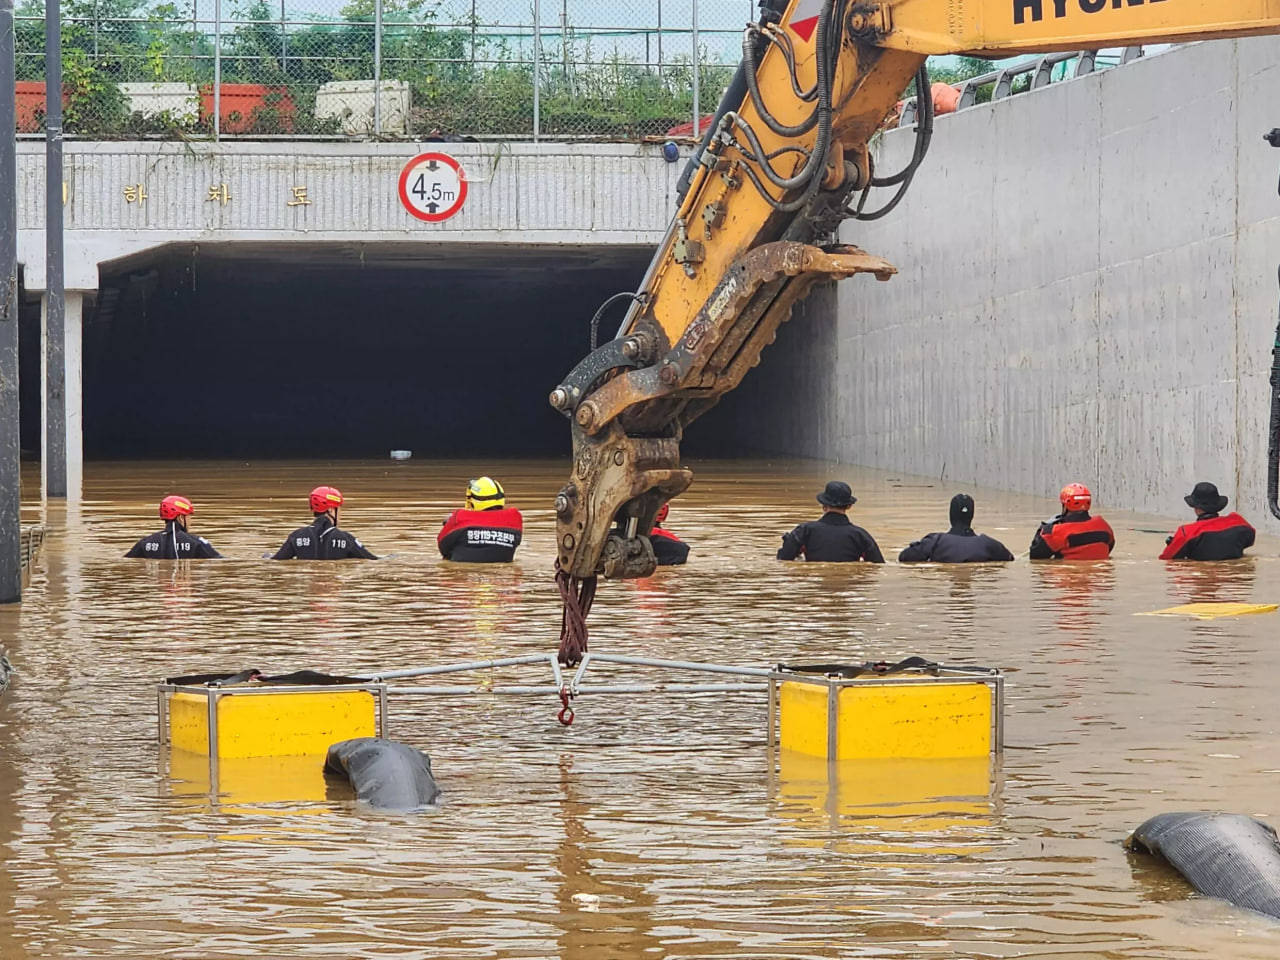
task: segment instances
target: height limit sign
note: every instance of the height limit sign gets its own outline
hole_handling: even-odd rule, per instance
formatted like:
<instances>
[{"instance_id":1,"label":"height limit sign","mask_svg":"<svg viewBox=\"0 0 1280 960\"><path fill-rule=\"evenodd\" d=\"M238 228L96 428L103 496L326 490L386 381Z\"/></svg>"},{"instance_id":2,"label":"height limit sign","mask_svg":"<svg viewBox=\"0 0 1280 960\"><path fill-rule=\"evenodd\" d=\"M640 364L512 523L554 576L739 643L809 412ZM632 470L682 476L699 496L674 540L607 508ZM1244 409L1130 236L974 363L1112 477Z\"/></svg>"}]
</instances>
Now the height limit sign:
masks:
<instances>
[{"instance_id":1,"label":"height limit sign","mask_svg":"<svg viewBox=\"0 0 1280 960\"><path fill-rule=\"evenodd\" d=\"M462 207L467 195L467 182L464 170L454 158L442 153L431 152L417 155L406 164L399 177L399 195L402 205L412 216L427 222L441 222L455 215Z\"/></svg>"}]
</instances>

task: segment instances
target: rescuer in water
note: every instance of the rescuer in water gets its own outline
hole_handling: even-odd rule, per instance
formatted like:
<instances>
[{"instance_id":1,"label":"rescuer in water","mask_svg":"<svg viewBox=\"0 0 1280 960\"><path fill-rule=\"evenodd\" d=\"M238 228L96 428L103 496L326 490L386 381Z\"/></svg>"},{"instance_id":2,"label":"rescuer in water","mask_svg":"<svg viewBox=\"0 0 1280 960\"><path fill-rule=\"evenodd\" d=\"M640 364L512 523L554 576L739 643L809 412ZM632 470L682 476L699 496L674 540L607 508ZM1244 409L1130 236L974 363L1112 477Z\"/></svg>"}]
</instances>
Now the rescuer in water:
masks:
<instances>
[{"instance_id":1,"label":"rescuer in water","mask_svg":"<svg viewBox=\"0 0 1280 960\"><path fill-rule=\"evenodd\" d=\"M691 547L674 534L660 526L669 514L669 504L664 504L657 513L654 525L649 535L650 542L659 566L686 564Z\"/></svg>"},{"instance_id":2,"label":"rescuer in water","mask_svg":"<svg viewBox=\"0 0 1280 960\"><path fill-rule=\"evenodd\" d=\"M193 514L193 505L189 499L181 496L166 496L159 505L159 516L166 523L165 530L141 538L124 557L129 558L168 559L191 559L222 558L206 539L188 534L188 517Z\"/></svg>"},{"instance_id":3,"label":"rescuer in water","mask_svg":"<svg viewBox=\"0 0 1280 960\"><path fill-rule=\"evenodd\" d=\"M1014 557L1004 544L986 535L973 532L974 501L972 497L962 493L954 496L950 503L950 517L951 529L947 532L932 533L912 543L899 554L899 562L906 563L924 562L951 563L1002 561L1013 561Z\"/></svg>"},{"instance_id":4,"label":"rescuer in water","mask_svg":"<svg viewBox=\"0 0 1280 960\"><path fill-rule=\"evenodd\" d=\"M783 536L783 543L777 554L778 560L794 560L803 555L808 562L858 562L884 563L884 558L874 538L865 530L851 523L846 512L856 501L848 484L832 480L816 498L823 508L821 519L802 524Z\"/></svg>"},{"instance_id":5,"label":"rescuer in water","mask_svg":"<svg viewBox=\"0 0 1280 960\"><path fill-rule=\"evenodd\" d=\"M1030 559L1037 560L1047 559L1100 560L1109 558L1115 544L1114 531L1103 518L1090 516L1091 494L1088 488L1078 483L1070 483L1059 492L1063 513L1041 524L1034 536L1030 548Z\"/></svg>"},{"instance_id":6,"label":"rescuer in water","mask_svg":"<svg viewBox=\"0 0 1280 960\"><path fill-rule=\"evenodd\" d=\"M378 559L357 538L337 526L339 511L344 502L344 496L335 487L321 486L314 489L309 496L310 507L314 515L313 523L295 530L271 559L276 560L301 559L305 560Z\"/></svg>"},{"instance_id":7,"label":"rescuer in water","mask_svg":"<svg viewBox=\"0 0 1280 960\"><path fill-rule=\"evenodd\" d=\"M1233 512L1224 517L1219 515L1229 502L1226 496L1219 495L1215 484L1200 481L1184 499L1197 515L1194 522L1179 527L1166 542L1167 546L1159 556L1160 560L1179 560L1214 561L1238 559L1255 543L1255 530L1241 515Z\"/></svg>"},{"instance_id":8,"label":"rescuer in water","mask_svg":"<svg viewBox=\"0 0 1280 960\"><path fill-rule=\"evenodd\" d=\"M500 563L511 562L522 538L523 520L519 509L505 507L505 491L498 482L488 477L480 477L469 482L466 493L465 507L452 513L446 520L437 538L441 555L447 560L466 563Z\"/></svg>"}]
</instances>

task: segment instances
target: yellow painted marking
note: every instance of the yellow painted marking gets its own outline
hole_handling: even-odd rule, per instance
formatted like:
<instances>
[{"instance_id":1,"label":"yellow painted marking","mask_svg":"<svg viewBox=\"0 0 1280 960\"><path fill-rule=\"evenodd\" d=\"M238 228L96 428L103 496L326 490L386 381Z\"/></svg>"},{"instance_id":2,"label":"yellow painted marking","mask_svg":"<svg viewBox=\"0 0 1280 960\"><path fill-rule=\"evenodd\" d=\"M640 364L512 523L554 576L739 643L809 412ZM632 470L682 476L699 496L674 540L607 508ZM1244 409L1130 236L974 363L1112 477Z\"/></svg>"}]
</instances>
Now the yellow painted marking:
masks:
<instances>
[{"instance_id":1,"label":"yellow painted marking","mask_svg":"<svg viewBox=\"0 0 1280 960\"><path fill-rule=\"evenodd\" d=\"M321 689L299 693L243 695L224 693L218 700L218 741L215 754L222 758L316 755L323 757L331 744L348 739L374 736L376 732L376 703L372 694L365 691L333 691ZM205 755L209 754L207 694L181 691L171 694L169 704L170 742L175 749Z\"/></svg>"},{"instance_id":2,"label":"yellow painted marking","mask_svg":"<svg viewBox=\"0 0 1280 960\"><path fill-rule=\"evenodd\" d=\"M905 677L900 683L839 686L837 693L837 760L881 758L912 759L988 756L992 750L993 693L986 683L958 680L954 683L920 682ZM785 681L780 688L780 741L782 748L811 756L828 756L828 686Z\"/></svg>"},{"instance_id":3,"label":"yellow painted marking","mask_svg":"<svg viewBox=\"0 0 1280 960\"><path fill-rule=\"evenodd\" d=\"M1280 604L1253 604L1229 602L1205 602L1181 605L1154 611L1141 613L1137 615L1166 616L1187 616L1199 619L1207 619L1273 612L1280 608Z\"/></svg>"}]
</instances>

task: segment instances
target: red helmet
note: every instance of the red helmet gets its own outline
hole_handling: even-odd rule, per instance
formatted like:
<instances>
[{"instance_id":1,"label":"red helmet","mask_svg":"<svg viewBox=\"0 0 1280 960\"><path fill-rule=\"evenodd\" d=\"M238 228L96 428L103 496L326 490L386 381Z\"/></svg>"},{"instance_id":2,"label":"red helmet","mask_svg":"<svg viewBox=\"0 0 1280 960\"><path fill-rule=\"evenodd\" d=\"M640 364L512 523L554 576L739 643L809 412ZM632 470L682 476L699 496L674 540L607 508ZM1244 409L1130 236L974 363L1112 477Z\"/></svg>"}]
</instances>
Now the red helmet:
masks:
<instances>
[{"instance_id":1,"label":"red helmet","mask_svg":"<svg viewBox=\"0 0 1280 960\"><path fill-rule=\"evenodd\" d=\"M344 498L338 489L328 486L321 486L316 488L311 492L309 500L313 513L323 513L340 506L344 503Z\"/></svg>"},{"instance_id":2,"label":"red helmet","mask_svg":"<svg viewBox=\"0 0 1280 960\"><path fill-rule=\"evenodd\" d=\"M1070 512L1088 510L1091 505L1091 493L1087 487L1078 483L1070 483L1062 489L1060 495L1060 500L1065 509Z\"/></svg>"},{"instance_id":3,"label":"red helmet","mask_svg":"<svg viewBox=\"0 0 1280 960\"><path fill-rule=\"evenodd\" d=\"M166 497L160 502L159 509L160 518L165 521L175 520L179 517L193 515L193 506L189 499L181 496L172 495Z\"/></svg>"},{"instance_id":4,"label":"red helmet","mask_svg":"<svg viewBox=\"0 0 1280 960\"><path fill-rule=\"evenodd\" d=\"M667 518L669 511L669 504L664 503L657 513L655 519L655 524L660 524Z\"/></svg>"}]
</instances>

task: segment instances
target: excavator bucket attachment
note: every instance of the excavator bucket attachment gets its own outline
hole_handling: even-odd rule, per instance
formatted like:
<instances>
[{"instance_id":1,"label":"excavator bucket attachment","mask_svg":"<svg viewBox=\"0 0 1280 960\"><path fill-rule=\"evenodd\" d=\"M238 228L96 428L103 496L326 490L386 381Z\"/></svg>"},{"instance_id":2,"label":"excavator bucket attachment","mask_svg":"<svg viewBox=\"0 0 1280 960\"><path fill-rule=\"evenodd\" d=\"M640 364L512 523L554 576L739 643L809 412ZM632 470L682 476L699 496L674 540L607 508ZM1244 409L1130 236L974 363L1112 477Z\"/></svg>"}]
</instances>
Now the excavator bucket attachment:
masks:
<instances>
[{"instance_id":1,"label":"excavator bucket attachment","mask_svg":"<svg viewBox=\"0 0 1280 960\"><path fill-rule=\"evenodd\" d=\"M653 573L655 562L646 544L631 543L648 533L660 506L689 487L693 475L679 464L679 444L684 427L739 384L798 302L818 283L868 272L885 281L897 271L889 262L852 247L819 248L798 242L780 241L759 246L737 260L682 337L661 357L652 349L647 365L618 372L595 390L585 391L572 374L557 390L567 395L575 388L586 397L573 412L574 475L556 498L559 568L574 577L642 577ZM579 366L594 373L601 367L589 357ZM619 349L606 343L597 354Z\"/></svg>"}]
</instances>

